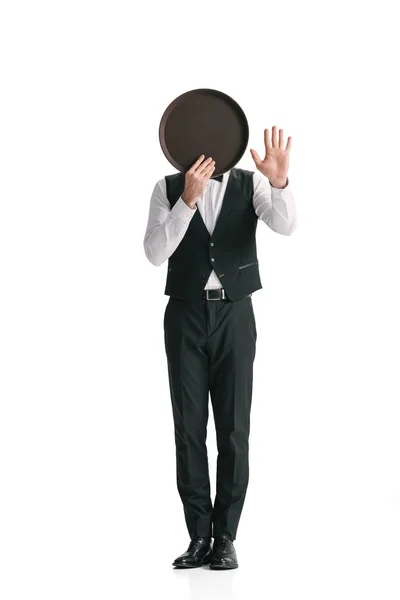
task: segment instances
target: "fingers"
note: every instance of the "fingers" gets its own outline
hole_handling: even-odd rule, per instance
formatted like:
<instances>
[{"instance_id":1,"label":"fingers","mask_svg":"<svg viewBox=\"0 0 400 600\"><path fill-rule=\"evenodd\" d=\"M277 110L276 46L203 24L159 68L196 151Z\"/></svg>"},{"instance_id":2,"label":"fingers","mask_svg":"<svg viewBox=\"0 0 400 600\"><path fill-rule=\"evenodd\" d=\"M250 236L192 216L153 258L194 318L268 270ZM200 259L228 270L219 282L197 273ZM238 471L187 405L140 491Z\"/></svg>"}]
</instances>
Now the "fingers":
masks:
<instances>
[{"instance_id":1,"label":"fingers","mask_svg":"<svg viewBox=\"0 0 400 600\"><path fill-rule=\"evenodd\" d=\"M268 147L269 148L276 147L280 146L279 147L283 148L283 130L279 128L279 144L278 142L277 127L273 125L272 130L272 145L271 142L270 136L268 128L264 130L264 137L266 151Z\"/></svg>"},{"instance_id":2,"label":"fingers","mask_svg":"<svg viewBox=\"0 0 400 600\"><path fill-rule=\"evenodd\" d=\"M253 159L257 165L262 162L258 154L255 150L251 149L250 150L250 151L252 155Z\"/></svg>"},{"instance_id":3,"label":"fingers","mask_svg":"<svg viewBox=\"0 0 400 600\"><path fill-rule=\"evenodd\" d=\"M211 177L215 169L215 160L214 163L209 165L209 167L204 170L202 174L204 178Z\"/></svg>"},{"instance_id":4,"label":"fingers","mask_svg":"<svg viewBox=\"0 0 400 600\"><path fill-rule=\"evenodd\" d=\"M284 130L279 128L279 140L278 137L278 131L276 126L272 126L272 146L271 143L269 134L269 130L267 129L264 130L265 147L268 148L274 147L274 148L278 147L286 150L290 150L292 141L292 139L289 135L286 147L286 149L284 145Z\"/></svg>"},{"instance_id":5,"label":"fingers","mask_svg":"<svg viewBox=\"0 0 400 600\"><path fill-rule=\"evenodd\" d=\"M189 173L193 173L195 172L200 175L204 175L204 171L211 163L215 164L215 160L214 162L211 157L204 161L205 156L206 155L202 154L191 167L188 171Z\"/></svg>"},{"instance_id":6,"label":"fingers","mask_svg":"<svg viewBox=\"0 0 400 600\"><path fill-rule=\"evenodd\" d=\"M205 157L205 156L206 155L202 154L191 167L189 170L191 173L195 171L197 167L198 167Z\"/></svg>"},{"instance_id":7,"label":"fingers","mask_svg":"<svg viewBox=\"0 0 400 600\"><path fill-rule=\"evenodd\" d=\"M278 139L277 130L276 126L273 126L272 129L272 147L277 147L278 145Z\"/></svg>"},{"instance_id":8,"label":"fingers","mask_svg":"<svg viewBox=\"0 0 400 600\"><path fill-rule=\"evenodd\" d=\"M214 162L210 156L209 158L202 163L196 170L196 173L203 175L203 171L211 164L215 164L215 160Z\"/></svg>"},{"instance_id":9,"label":"fingers","mask_svg":"<svg viewBox=\"0 0 400 600\"><path fill-rule=\"evenodd\" d=\"M283 129L279 129L279 147L282 149L284 149L284 142L283 133Z\"/></svg>"},{"instance_id":10,"label":"fingers","mask_svg":"<svg viewBox=\"0 0 400 600\"><path fill-rule=\"evenodd\" d=\"M270 130L266 129L264 131L264 137L265 147L266 149L271 147L271 143L270 138L269 131Z\"/></svg>"}]
</instances>

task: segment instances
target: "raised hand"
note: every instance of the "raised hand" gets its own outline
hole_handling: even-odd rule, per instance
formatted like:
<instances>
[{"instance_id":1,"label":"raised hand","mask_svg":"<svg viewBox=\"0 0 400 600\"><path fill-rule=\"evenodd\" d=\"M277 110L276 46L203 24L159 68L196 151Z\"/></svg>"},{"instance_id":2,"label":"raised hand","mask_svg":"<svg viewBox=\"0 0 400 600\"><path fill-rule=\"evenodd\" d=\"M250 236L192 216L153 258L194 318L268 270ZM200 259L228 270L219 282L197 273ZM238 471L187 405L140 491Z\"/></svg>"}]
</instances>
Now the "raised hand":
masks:
<instances>
[{"instance_id":1,"label":"raised hand","mask_svg":"<svg viewBox=\"0 0 400 600\"><path fill-rule=\"evenodd\" d=\"M286 187L287 176L289 165L289 156L292 140L291 136L288 137L286 147L284 147L284 142L283 129L279 129L279 140L276 126L272 126L272 144L271 142L268 128L264 130L265 152L265 156L263 161L254 149L250 149L251 154L257 169L269 179L271 186L276 187Z\"/></svg>"}]
</instances>

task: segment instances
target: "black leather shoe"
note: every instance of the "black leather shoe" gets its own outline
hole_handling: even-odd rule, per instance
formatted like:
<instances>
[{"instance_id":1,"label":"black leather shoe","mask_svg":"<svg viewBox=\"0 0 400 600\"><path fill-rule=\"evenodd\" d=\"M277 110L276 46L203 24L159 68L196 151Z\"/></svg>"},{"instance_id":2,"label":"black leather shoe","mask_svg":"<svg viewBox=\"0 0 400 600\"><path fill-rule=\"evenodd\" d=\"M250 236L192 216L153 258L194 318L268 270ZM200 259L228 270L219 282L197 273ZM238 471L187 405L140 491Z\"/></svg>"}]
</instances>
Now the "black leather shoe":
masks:
<instances>
[{"instance_id":1,"label":"black leather shoe","mask_svg":"<svg viewBox=\"0 0 400 600\"><path fill-rule=\"evenodd\" d=\"M191 568L198 567L210 563L212 550L210 541L202 537L194 537L191 541L187 550L175 560L172 564L177 567Z\"/></svg>"},{"instance_id":2,"label":"black leather shoe","mask_svg":"<svg viewBox=\"0 0 400 600\"><path fill-rule=\"evenodd\" d=\"M239 567L235 549L233 543L228 536L223 534L215 539L213 546L210 567L212 569L232 569Z\"/></svg>"}]
</instances>

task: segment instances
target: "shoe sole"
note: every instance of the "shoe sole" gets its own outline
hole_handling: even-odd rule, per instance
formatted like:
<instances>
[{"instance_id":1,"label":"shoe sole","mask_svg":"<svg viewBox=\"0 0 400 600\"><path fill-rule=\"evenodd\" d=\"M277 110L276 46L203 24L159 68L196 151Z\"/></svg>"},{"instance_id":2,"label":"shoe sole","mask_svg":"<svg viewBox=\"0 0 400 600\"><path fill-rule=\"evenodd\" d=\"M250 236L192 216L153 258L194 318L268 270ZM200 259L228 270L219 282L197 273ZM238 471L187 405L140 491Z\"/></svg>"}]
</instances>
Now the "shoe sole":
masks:
<instances>
[{"instance_id":1,"label":"shoe sole","mask_svg":"<svg viewBox=\"0 0 400 600\"><path fill-rule=\"evenodd\" d=\"M217 570L227 570L238 568L239 565L238 564L233 566L221 565L214 565L210 564L210 569Z\"/></svg>"}]
</instances>

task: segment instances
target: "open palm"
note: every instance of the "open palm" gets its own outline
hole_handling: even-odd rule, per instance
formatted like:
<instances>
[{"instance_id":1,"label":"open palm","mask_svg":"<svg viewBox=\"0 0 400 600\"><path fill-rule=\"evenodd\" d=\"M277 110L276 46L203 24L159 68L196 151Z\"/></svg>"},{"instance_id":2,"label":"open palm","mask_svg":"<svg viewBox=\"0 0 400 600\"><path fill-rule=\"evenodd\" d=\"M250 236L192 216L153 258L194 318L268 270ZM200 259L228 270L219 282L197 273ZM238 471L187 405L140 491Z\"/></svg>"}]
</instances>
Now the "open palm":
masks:
<instances>
[{"instance_id":1,"label":"open palm","mask_svg":"<svg viewBox=\"0 0 400 600\"><path fill-rule=\"evenodd\" d=\"M254 161L258 170L268 178L272 182L286 182L289 165L289 156L292 140L291 136L288 137L286 148L284 146L284 142L283 129L279 129L279 138L276 126L272 126L272 144L271 142L268 128L264 130L265 150L265 156L263 161L254 149L250 149Z\"/></svg>"}]
</instances>

